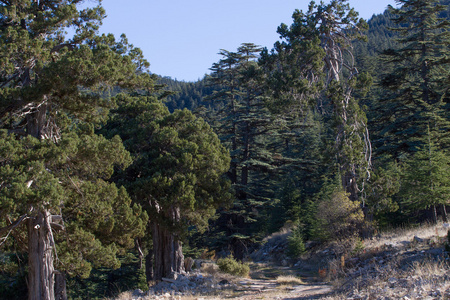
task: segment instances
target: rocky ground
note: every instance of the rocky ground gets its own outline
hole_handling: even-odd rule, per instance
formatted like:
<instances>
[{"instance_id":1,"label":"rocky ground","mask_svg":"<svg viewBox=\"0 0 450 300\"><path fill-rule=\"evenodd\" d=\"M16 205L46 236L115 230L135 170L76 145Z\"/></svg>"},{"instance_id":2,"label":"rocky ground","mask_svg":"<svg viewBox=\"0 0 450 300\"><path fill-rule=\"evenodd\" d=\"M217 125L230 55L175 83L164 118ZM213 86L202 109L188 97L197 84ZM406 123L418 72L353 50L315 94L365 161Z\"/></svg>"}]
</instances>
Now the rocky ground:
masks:
<instances>
[{"instance_id":1,"label":"rocky ground","mask_svg":"<svg viewBox=\"0 0 450 300\"><path fill-rule=\"evenodd\" d=\"M219 272L217 266L212 262L202 262L195 271L185 274L175 274L171 279L167 278L145 292L138 290L124 293L116 300L141 299L180 299L184 300L229 299L343 299L351 300L364 299L384 300L391 299L417 300L450 299L450 270L448 256L444 249L447 228L440 226L425 226L415 229L381 235L373 239L354 244L352 251L343 251L342 245L334 244L323 248L310 243L308 253L298 260L290 260L285 255L287 231L279 233L268 238L266 244L252 255L250 278L239 278Z\"/></svg>"},{"instance_id":2,"label":"rocky ground","mask_svg":"<svg viewBox=\"0 0 450 300\"><path fill-rule=\"evenodd\" d=\"M443 243L438 237L420 238L416 236L413 240L395 244L388 244L366 252L349 260L347 265L341 273L334 276L331 281L335 287L333 296L327 299L405 299L450 299L450 272L448 256L444 249Z\"/></svg>"}]
</instances>

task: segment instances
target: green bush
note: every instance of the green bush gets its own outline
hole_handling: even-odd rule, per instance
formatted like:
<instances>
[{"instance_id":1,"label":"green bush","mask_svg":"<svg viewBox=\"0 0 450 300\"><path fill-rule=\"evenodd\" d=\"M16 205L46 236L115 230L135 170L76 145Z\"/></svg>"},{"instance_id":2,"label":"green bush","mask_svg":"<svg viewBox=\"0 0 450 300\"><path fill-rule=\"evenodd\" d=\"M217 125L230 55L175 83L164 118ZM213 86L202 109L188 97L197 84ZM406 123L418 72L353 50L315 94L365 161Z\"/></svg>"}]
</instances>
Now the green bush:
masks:
<instances>
[{"instance_id":1,"label":"green bush","mask_svg":"<svg viewBox=\"0 0 450 300\"><path fill-rule=\"evenodd\" d=\"M217 264L222 272L228 273L234 275L243 277L247 277L249 275L250 269L248 265L248 264L243 263L236 261L232 255L229 256L225 258L222 258L217 260Z\"/></svg>"}]
</instances>

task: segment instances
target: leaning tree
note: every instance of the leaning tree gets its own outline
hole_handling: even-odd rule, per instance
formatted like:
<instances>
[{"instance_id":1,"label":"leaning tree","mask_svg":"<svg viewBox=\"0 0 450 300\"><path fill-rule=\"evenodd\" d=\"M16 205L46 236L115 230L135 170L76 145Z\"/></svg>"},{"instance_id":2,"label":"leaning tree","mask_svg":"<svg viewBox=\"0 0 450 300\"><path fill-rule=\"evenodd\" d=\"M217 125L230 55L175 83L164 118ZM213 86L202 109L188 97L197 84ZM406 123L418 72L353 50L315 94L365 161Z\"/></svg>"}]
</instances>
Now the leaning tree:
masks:
<instances>
[{"instance_id":1,"label":"leaning tree","mask_svg":"<svg viewBox=\"0 0 450 300\"><path fill-rule=\"evenodd\" d=\"M131 201L126 192L107 181L115 167L126 166L131 163L130 155L124 148L119 137L107 139L94 133L94 125L104 118L113 103L102 90L109 86L152 88L152 77L144 71L148 66L139 50L128 44L124 36L117 42L112 35L98 35L98 29L105 14L101 5L80 9L81 0L18 0L14 1L0 1L0 140L0 246L7 251L8 244L21 245L20 250L28 253L28 299L55 299L55 279L64 285L63 274L87 276L92 267L103 265L118 267L116 256L122 247L132 246L134 237L143 233L146 216L138 206L130 207ZM65 297L61 290L57 297Z\"/></svg>"}]
</instances>

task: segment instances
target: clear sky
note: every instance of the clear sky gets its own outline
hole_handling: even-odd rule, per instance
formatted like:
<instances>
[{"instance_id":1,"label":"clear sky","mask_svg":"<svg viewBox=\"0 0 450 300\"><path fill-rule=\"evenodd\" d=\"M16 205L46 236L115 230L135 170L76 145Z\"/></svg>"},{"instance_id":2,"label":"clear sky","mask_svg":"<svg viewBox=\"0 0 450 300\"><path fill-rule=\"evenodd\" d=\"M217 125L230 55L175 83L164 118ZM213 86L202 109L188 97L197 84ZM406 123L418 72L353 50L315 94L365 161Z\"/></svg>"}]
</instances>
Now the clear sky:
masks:
<instances>
[{"instance_id":1,"label":"clear sky","mask_svg":"<svg viewBox=\"0 0 450 300\"><path fill-rule=\"evenodd\" d=\"M159 75L171 77L178 80L195 81L210 72L209 68L222 57L217 54L222 48L233 52L243 43L249 42L271 49L279 37L275 30L282 23L289 25L293 22L291 16L295 9L307 10L309 0L149 0L103 0L102 4L107 14L100 31L107 33L113 33L117 38L124 32L131 44L142 49L146 58L151 64L150 71ZM349 0L350 6L360 13L360 17L367 19L373 15L381 13L387 8L388 4L395 5L395 0Z\"/></svg>"}]
</instances>

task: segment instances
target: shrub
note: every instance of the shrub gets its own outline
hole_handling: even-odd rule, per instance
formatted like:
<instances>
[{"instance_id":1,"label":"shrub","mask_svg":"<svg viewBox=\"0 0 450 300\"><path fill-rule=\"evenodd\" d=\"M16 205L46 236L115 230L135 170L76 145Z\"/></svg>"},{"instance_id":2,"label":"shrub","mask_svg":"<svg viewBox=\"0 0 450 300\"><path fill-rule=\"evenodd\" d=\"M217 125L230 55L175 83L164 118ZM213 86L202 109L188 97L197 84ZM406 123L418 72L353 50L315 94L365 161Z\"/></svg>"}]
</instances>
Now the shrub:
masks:
<instances>
[{"instance_id":1,"label":"shrub","mask_svg":"<svg viewBox=\"0 0 450 300\"><path fill-rule=\"evenodd\" d=\"M358 233L361 228L364 227L364 215L359 201L351 201L349 198L347 193L336 188L329 196L319 201L318 210L316 216L317 220L316 227L316 237L325 241L338 241L353 236Z\"/></svg>"},{"instance_id":2,"label":"shrub","mask_svg":"<svg viewBox=\"0 0 450 300\"><path fill-rule=\"evenodd\" d=\"M300 227L298 227L293 230L291 234L288 238L288 246L287 253L291 258L295 258L299 256L304 252L305 252L305 246L302 233Z\"/></svg>"},{"instance_id":3,"label":"shrub","mask_svg":"<svg viewBox=\"0 0 450 300\"><path fill-rule=\"evenodd\" d=\"M223 272L238 276L246 277L249 275L250 269L248 265L248 264L243 263L236 261L232 255L229 256L225 258L222 258L217 260L217 266L218 264L220 270Z\"/></svg>"}]
</instances>

